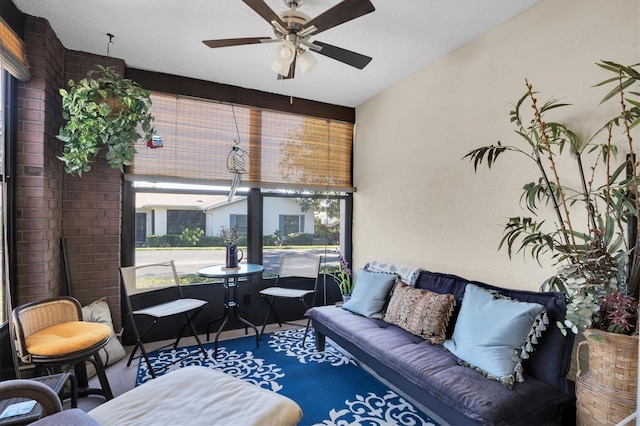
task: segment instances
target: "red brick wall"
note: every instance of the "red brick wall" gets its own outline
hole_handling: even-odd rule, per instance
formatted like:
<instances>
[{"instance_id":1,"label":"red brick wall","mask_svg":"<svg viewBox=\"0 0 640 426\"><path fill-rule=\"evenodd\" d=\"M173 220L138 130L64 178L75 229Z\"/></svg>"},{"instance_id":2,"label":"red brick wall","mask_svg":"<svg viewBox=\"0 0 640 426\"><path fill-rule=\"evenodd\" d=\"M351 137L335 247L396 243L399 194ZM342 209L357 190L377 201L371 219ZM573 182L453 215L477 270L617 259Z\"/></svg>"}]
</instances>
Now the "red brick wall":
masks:
<instances>
[{"instance_id":1,"label":"red brick wall","mask_svg":"<svg viewBox=\"0 0 640 426\"><path fill-rule=\"evenodd\" d=\"M64 50L48 24L41 20L29 20L26 25L25 38L32 78L29 82L20 85L19 94L17 165L16 173L17 193L17 279L17 302L21 304L29 301L61 294L61 285L59 240L62 235L62 168L52 161L59 152L59 144L53 139L60 122L60 108L55 101L55 88L62 81Z\"/></svg>"},{"instance_id":2,"label":"red brick wall","mask_svg":"<svg viewBox=\"0 0 640 426\"><path fill-rule=\"evenodd\" d=\"M87 304L101 297L107 297L116 329L120 328L120 302L119 279L121 215L121 173L107 165L103 154L98 156L90 172L79 177L66 175L63 162L57 158L61 153L63 145L56 137L62 124L60 87L67 87L68 79L79 80L86 76L86 72L97 64L114 67L119 73L124 73L125 64L123 60L66 50L46 20L29 17L26 24L25 40L32 79L21 85L19 92L18 156L17 185L18 214L17 299L19 304L43 298L64 294L64 276L59 245L61 236L66 239L72 296Z\"/></svg>"},{"instance_id":3,"label":"red brick wall","mask_svg":"<svg viewBox=\"0 0 640 426\"><path fill-rule=\"evenodd\" d=\"M83 174L79 177L64 174L63 193L63 234L67 243L72 295L85 304L89 303L101 297L107 297L116 330L120 328L120 268L121 204L122 174L107 164L103 151L96 159L90 172ZM85 77L87 72L96 65L111 66L118 72L124 75L125 64L122 60L74 51L66 51L65 62L65 82L71 79L77 81Z\"/></svg>"}]
</instances>

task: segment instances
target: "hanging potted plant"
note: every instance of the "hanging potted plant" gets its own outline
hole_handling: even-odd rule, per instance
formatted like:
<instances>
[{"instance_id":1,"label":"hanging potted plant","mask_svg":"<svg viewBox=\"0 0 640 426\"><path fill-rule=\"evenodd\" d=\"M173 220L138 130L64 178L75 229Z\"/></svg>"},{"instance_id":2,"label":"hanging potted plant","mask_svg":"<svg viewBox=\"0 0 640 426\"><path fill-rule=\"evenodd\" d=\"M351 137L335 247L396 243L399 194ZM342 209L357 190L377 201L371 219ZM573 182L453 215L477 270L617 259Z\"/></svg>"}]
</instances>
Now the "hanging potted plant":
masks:
<instances>
[{"instance_id":1,"label":"hanging potted plant","mask_svg":"<svg viewBox=\"0 0 640 426\"><path fill-rule=\"evenodd\" d=\"M87 73L87 77L77 82L69 81L69 91L61 87L63 118L67 121L56 137L64 142L63 155L58 158L65 163L65 171L70 174L80 175L91 170L91 160L105 147L107 151L106 160L114 168L124 172L124 166L129 165L137 152L135 144L140 139L151 140L153 135L153 117L149 112L151 101L149 92L133 81L122 77L110 67L98 66Z\"/></svg>"},{"instance_id":2,"label":"hanging potted plant","mask_svg":"<svg viewBox=\"0 0 640 426\"><path fill-rule=\"evenodd\" d=\"M509 255L520 252L539 261L543 254L550 255L558 271L543 283L541 288L565 292L567 300L566 320L557 324L562 332L584 333L590 356L589 371L585 374L579 373L576 385L578 425L605 419L613 423L620 422L635 410L636 400L638 356L637 305L640 276L640 222L637 215L640 210L639 184L640 180L631 130L640 123L640 94L636 89L640 82L640 74L636 69L640 64L625 66L604 60L596 65L613 74L597 86L614 85L601 103L614 98L620 103L620 111L586 142L564 124L546 120L545 116L548 111L568 106L555 100L539 103L532 85L526 82L526 93L519 99L509 117L525 146L496 144L475 149L467 154L476 169L483 161L490 168L501 154L508 152L526 156L536 164L539 174L536 180L523 186L521 200L534 216L546 213L550 205L556 221L541 220L536 217L513 217L507 221L499 248L506 248ZM564 174L567 163L560 157L571 155L577 165L569 170L577 172L577 188L567 185L572 179ZM619 139L622 147L628 150L627 161L615 162ZM591 160L586 168L583 163L586 159ZM531 111L531 116L526 118L526 110Z\"/></svg>"}]
</instances>

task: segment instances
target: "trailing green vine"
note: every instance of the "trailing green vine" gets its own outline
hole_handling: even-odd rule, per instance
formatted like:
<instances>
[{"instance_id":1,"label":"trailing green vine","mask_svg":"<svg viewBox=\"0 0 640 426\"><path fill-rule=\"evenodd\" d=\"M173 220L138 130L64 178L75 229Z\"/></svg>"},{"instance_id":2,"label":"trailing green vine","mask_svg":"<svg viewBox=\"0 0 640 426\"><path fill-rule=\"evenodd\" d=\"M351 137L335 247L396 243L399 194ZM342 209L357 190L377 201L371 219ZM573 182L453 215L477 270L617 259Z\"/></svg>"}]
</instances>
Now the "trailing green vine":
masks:
<instances>
[{"instance_id":1,"label":"trailing green vine","mask_svg":"<svg viewBox=\"0 0 640 426\"><path fill-rule=\"evenodd\" d=\"M70 174L80 175L91 170L91 161L103 148L107 148L106 159L113 168L124 171L124 166L130 165L132 159L137 152L135 144L139 139L148 140L153 136L153 117L149 112L151 101L149 92L134 82L119 75L110 67L97 66L95 70L90 70L85 78L77 82L68 81L69 90L61 88L59 92L62 97L63 118L67 121L56 137L64 142L63 155L58 158L65 163L65 171Z\"/></svg>"}]
</instances>

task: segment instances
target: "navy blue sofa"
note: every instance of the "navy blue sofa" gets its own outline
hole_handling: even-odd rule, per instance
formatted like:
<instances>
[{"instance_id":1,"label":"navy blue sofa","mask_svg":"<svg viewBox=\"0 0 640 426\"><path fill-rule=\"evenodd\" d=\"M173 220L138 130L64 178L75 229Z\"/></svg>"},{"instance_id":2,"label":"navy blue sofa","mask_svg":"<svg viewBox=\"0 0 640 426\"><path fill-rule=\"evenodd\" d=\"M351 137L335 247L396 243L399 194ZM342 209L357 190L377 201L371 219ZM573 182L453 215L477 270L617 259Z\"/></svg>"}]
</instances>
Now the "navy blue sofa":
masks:
<instances>
[{"instance_id":1,"label":"navy blue sofa","mask_svg":"<svg viewBox=\"0 0 640 426\"><path fill-rule=\"evenodd\" d=\"M528 359L523 361L525 382L516 383L511 391L501 383L489 379L472 369L459 365L455 357L441 345L428 344L421 338L380 319L365 318L335 306L313 307L307 313L315 330L317 350L324 351L326 336L348 352L383 381L435 420L443 424L460 425L542 425L571 423L575 412L575 400L572 382L566 379L570 367L574 335L563 336L555 325L557 320L563 320L566 310L564 293L526 291L501 288L447 274L421 271L416 283L416 287L444 294L453 294L456 298L456 309L449 323L448 337L452 333L466 285L470 283L495 290L514 299L542 304L547 310L549 325Z\"/></svg>"}]
</instances>

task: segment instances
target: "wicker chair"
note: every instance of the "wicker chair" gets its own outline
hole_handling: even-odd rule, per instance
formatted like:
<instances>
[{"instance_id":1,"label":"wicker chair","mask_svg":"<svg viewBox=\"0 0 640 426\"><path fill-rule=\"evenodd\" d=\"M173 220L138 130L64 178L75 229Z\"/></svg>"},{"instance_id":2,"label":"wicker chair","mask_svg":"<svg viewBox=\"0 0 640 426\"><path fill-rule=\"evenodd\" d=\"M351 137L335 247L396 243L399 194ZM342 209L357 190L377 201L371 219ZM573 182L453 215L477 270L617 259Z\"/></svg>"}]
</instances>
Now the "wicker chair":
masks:
<instances>
[{"instance_id":1,"label":"wicker chair","mask_svg":"<svg viewBox=\"0 0 640 426\"><path fill-rule=\"evenodd\" d=\"M12 313L16 344L16 350L20 359L25 363L35 365L35 376L41 375L45 371L49 373L57 373L73 365L77 379L80 395L93 394L101 394L108 400L114 398L98 351L108 343L111 332L110 327L104 324L83 321L80 303L75 298L62 296L30 303L16 307ZM94 364L102 389L92 389L88 387L85 362Z\"/></svg>"}]
</instances>

